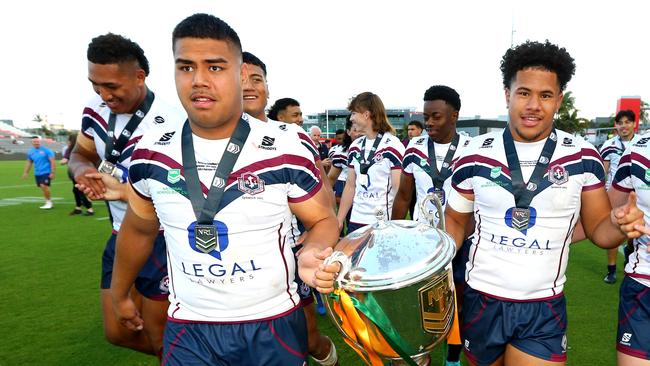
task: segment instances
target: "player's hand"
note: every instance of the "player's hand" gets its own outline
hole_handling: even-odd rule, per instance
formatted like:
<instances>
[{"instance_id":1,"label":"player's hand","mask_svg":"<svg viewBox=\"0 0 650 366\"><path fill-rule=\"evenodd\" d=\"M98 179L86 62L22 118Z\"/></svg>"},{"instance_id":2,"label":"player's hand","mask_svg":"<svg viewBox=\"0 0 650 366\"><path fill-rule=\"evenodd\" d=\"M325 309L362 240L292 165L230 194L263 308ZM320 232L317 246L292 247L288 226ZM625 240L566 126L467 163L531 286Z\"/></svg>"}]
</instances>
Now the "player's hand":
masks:
<instances>
[{"instance_id":1,"label":"player's hand","mask_svg":"<svg viewBox=\"0 0 650 366\"><path fill-rule=\"evenodd\" d=\"M90 173L85 175L86 178L100 181L104 185L105 189L104 193L100 196L97 197L89 196L90 199L101 199L109 201L120 200L125 200L126 194L125 189L125 185L123 184L114 177L106 173ZM77 188L81 190L78 186Z\"/></svg>"},{"instance_id":2,"label":"player's hand","mask_svg":"<svg viewBox=\"0 0 650 366\"><path fill-rule=\"evenodd\" d=\"M51 172L49 175L49 179L52 180L53 180L55 175L54 172Z\"/></svg>"},{"instance_id":3,"label":"player's hand","mask_svg":"<svg viewBox=\"0 0 650 366\"><path fill-rule=\"evenodd\" d=\"M308 253L303 253L300 259L304 259L303 263L307 265L311 263L318 263L315 270L310 278L304 278L307 276L302 276L303 281L309 284L319 292L323 294L331 293L334 289L334 282L341 268L341 264L337 262L327 265L323 263L328 256L332 254L333 249L328 247L322 250L313 250Z\"/></svg>"},{"instance_id":4,"label":"player's hand","mask_svg":"<svg viewBox=\"0 0 650 366\"><path fill-rule=\"evenodd\" d=\"M619 229L629 238L637 238L645 234L638 229L638 227L645 227L644 214L636 205L637 197L635 192L631 192L626 203L612 210L612 222L619 226Z\"/></svg>"},{"instance_id":5,"label":"player's hand","mask_svg":"<svg viewBox=\"0 0 650 366\"><path fill-rule=\"evenodd\" d=\"M22 180L23 178L23 180L27 178L27 173L23 173L21 177Z\"/></svg>"},{"instance_id":6,"label":"player's hand","mask_svg":"<svg viewBox=\"0 0 650 366\"><path fill-rule=\"evenodd\" d=\"M132 299L128 298L116 301L114 298L113 303L113 309L116 317L120 323L128 329L132 331L141 331L143 328L144 322L139 313L135 304Z\"/></svg>"},{"instance_id":7,"label":"player's hand","mask_svg":"<svg viewBox=\"0 0 650 366\"><path fill-rule=\"evenodd\" d=\"M327 158L322 160L322 164L324 168L328 168L332 166L331 165L332 162L330 158Z\"/></svg>"},{"instance_id":8,"label":"player's hand","mask_svg":"<svg viewBox=\"0 0 650 366\"><path fill-rule=\"evenodd\" d=\"M92 179L87 177L88 174L98 173L97 168L87 168L82 173L75 176L76 187L81 191L89 198L94 200L101 199L106 191L104 184L101 179Z\"/></svg>"}]
</instances>

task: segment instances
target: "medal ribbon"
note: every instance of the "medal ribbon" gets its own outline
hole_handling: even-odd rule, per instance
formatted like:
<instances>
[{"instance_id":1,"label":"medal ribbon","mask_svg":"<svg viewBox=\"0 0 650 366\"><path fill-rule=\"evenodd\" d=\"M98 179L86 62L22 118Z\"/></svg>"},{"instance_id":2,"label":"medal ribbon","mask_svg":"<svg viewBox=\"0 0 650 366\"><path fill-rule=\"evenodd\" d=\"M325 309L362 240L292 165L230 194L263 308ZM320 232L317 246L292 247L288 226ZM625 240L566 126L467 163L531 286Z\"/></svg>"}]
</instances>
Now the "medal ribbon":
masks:
<instances>
[{"instance_id":1,"label":"medal ribbon","mask_svg":"<svg viewBox=\"0 0 650 366\"><path fill-rule=\"evenodd\" d=\"M113 164L117 163L123 150L130 138L150 109L155 97L153 92L147 89L147 94L144 100L138 107L136 111L129 120L116 141L114 135L116 120L116 116L112 111L109 116L108 127L108 134L105 147L104 159Z\"/></svg>"},{"instance_id":2,"label":"medal ribbon","mask_svg":"<svg viewBox=\"0 0 650 366\"><path fill-rule=\"evenodd\" d=\"M369 169L375 162L374 156L379 145L383 137L383 133L379 133L376 137L372 147L368 153L367 158L365 155L365 145L368 137L365 137L362 143L360 152L361 156L361 163L360 170L361 174L367 174Z\"/></svg>"},{"instance_id":3,"label":"medal ribbon","mask_svg":"<svg viewBox=\"0 0 650 366\"><path fill-rule=\"evenodd\" d=\"M527 184L523 180L520 163L516 150L511 132L508 126L503 133L503 139L509 171L510 169L511 181L517 209L518 208L528 209L532 200L538 192L538 186L546 170L557 144L557 135L554 127L547 138L532 174Z\"/></svg>"},{"instance_id":4,"label":"medal ribbon","mask_svg":"<svg viewBox=\"0 0 650 366\"><path fill-rule=\"evenodd\" d=\"M383 362L377 352L396 358L401 357L409 366L418 366L409 355L418 353L397 333L386 315L376 301L371 293L366 294L366 301L362 302L355 298L351 297L341 289L336 289L333 297L339 301L334 301L334 310L342 321L342 327L350 339L345 338L346 343L359 354L366 364L374 366L382 366Z\"/></svg>"},{"instance_id":5,"label":"medal ribbon","mask_svg":"<svg viewBox=\"0 0 650 366\"><path fill-rule=\"evenodd\" d=\"M182 130L181 140L182 158L186 184L188 189L188 193L198 224L207 225L213 225L214 216L219 212L219 205L223 196L229 177L240 154L246 140L250 132L250 127L248 123L242 119L240 119L225 149L215 172L206 198L204 198L198 173L193 143L192 133L189 121L187 119Z\"/></svg>"},{"instance_id":6,"label":"medal ribbon","mask_svg":"<svg viewBox=\"0 0 650 366\"><path fill-rule=\"evenodd\" d=\"M440 172L437 167L437 162L435 154L435 149L433 140L429 137L428 142L428 154L429 172L434 188L438 190L442 189L444 182L451 174L451 162L452 160L458 145L460 135L456 133L452 140L448 150L443 161L442 169Z\"/></svg>"}]
</instances>

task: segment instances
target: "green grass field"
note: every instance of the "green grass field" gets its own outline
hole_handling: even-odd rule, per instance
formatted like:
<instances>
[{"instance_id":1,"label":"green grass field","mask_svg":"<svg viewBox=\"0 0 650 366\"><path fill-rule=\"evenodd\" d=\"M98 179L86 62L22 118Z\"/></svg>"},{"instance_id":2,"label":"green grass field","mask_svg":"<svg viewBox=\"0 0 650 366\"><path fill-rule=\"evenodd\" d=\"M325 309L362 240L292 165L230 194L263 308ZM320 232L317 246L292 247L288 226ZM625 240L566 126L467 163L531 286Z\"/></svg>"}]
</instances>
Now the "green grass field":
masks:
<instances>
[{"instance_id":1,"label":"green grass field","mask_svg":"<svg viewBox=\"0 0 650 366\"><path fill-rule=\"evenodd\" d=\"M110 229L105 206L102 202L95 203L96 213L95 217L68 216L74 205L70 182L60 165L52 187L55 208L48 211L38 209L42 202L42 197L31 176L24 181L20 179L24 162L0 162L0 227L3 239L0 248L0 366L27 365L157 365L156 359L108 344L103 338L98 289L102 251ZM590 244L582 243L572 246L566 290L569 317L568 352L568 365L608 366L615 365L615 341L618 287L604 284L605 252ZM320 329L336 341L342 366L363 364L342 341L327 317L320 317ZM440 349L434 354L434 365L439 365L442 358ZM619 282L622 275L619 262Z\"/></svg>"}]
</instances>

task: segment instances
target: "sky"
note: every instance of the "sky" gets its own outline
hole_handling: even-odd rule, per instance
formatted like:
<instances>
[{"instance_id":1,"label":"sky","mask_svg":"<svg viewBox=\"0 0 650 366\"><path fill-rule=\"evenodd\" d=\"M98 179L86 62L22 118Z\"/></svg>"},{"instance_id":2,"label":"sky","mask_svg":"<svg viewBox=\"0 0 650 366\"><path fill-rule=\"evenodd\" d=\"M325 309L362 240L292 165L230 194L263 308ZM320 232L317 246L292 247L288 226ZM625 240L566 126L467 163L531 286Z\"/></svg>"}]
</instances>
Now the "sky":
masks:
<instances>
[{"instance_id":1,"label":"sky","mask_svg":"<svg viewBox=\"0 0 650 366\"><path fill-rule=\"evenodd\" d=\"M300 101L304 114L322 113L325 109L344 109L352 96L370 90L380 96L387 108L414 108L421 112L423 92L431 85L443 84L456 88L462 99L461 116L491 118L507 114L499 64L502 56L509 47L529 40L550 41L566 48L576 61L576 73L566 90L572 91L581 117L609 116L615 113L617 100L622 96L637 96L650 101L650 2L642 0L592 1L483 1L479 0L431 1L368 1L362 0L294 1L272 0L250 1L175 1L113 0L109 2L23 0L0 2L0 119L12 119L16 125L24 126L38 114L47 117L50 123L63 124L68 128L78 129L84 104L94 93L87 79L86 48L92 37L110 32L121 34L138 43L144 50L152 69L146 84L158 95L180 108L174 85L171 33L176 24L193 13L204 12L220 17L236 30L246 51L252 52L267 64L270 93L269 105L279 98L292 97Z\"/></svg>"}]
</instances>

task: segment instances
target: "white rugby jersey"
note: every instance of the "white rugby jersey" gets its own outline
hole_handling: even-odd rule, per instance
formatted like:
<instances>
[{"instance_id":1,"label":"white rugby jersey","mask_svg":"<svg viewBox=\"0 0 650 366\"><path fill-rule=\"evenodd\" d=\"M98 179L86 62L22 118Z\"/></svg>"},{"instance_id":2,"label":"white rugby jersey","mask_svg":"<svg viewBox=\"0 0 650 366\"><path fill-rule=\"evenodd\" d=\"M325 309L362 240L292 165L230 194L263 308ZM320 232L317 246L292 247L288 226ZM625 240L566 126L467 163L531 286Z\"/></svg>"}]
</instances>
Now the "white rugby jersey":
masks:
<instances>
[{"instance_id":1,"label":"white rugby jersey","mask_svg":"<svg viewBox=\"0 0 650 366\"><path fill-rule=\"evenodd\" d=\"M294 277L296 263L291 247L286 241L292 218L287 204L307 200L321 188L319 172L314 163L313 155L306 150L294 133L244 115L252 128L229 178L215 221L219 239L218 247L207 254L196 248L194 234L196 219L187 191L182 164L181 129L146 135L134 153L129 177L136 192L146 199L152 200L167 242L170 301L168 316L173 319L190 321L235 322L267 319L283 315L299 306L300 302ZM208 192L217 165L226 146L227 140L206 140L194 135L193 139L198 169L204 195Z\"/></svg>"},{"instance_id":2,"label":"white rugby jersey","mask_svg":"<svg viewBox=\"0 0 650 366\"><path fill-rule=\"evenodd\" d=\"M634 135L630 141L624 141L618 136L614 136L613 138L606 140L601 147L600 152L601 156L604 161L609 161L609 169L607 173L606 185L606 189L610 188L615 173L618 167L620 158L624 152L630 145L632 143L637 140L637 135Z\"/></svg>"},{"instance_id":3,"label":"white rugby jersey","mask_svg":"<svg viewBox=\"0 0 650 366\"><path fill-rule=\"evenodd\" d=\"M156 95L149 111L138 126L123 149L117 165L123 168L123 171L127 171L131 163L131 157L136 145L145 133L149 131L173 131L180 126L185 119L176 108L170 106ZM86 137L94 141L96 152L100 159L104 160L109 116L111 112L109 107L104 103L99 95L95 95L87 104L83 111L81 131ZM118 232L126 211L127 203L122 201L108 201L110 212L113 222L113 231ZM114 136L119 136L133 114L117 114L116 119Z\"/></svg>"},{"instance_id":4,"label":"white rugby jersey","mask_svg":"<svg viewBox=\"0 0 650 366\"><path fill-rule=\"evenodd\" d=\"M362 136L354 141L348 150L348 167L354 169L356 176L356 183L350 222L356 224L374 224L377 220L375 213L377 209L383 209L389 219L392 210L395 194L392 190L393 184L391 177L391 170L402 169L402 162L405 149L401 141L387 131L383 136L374 155L367 160L376 162L369 169L367 174L362 175L360 171L361 151L362 144L366 140L364 154L367 158L375 140L367 140L367 136Z\"/></svg>"},{"instance_id":5,"label":"white rugby jersey","mask_svg":"<svg viewBox=\"0 0 650 366\"><path fill-rule=\"evenodd\" d=\"M347 180L348 172L347 158L348 156L348 150L344 150L344 145L335 145L330 149L329 156L332 162L332 166L337 168L341 170L339 175L336 181L341 181L345 182Z\"/></svg>"},{"instance_id":6,"label":"white rugby jersey","mask_svg":"<svg viewBox=\"0 0 650 366\"><path fill-rule=\"evenodd\" d=\"M530 204L531 213L529 229L520 232L512 227L511 209L516 205L503 140L502 132L493 132L473 138L456 164L452 180L452 195L463 193L474 195L474 216L476 223L465 276L469 286L488 295L509 300L539 300L561 295L566 280L565 273L572 233L580 214L582 192L603 187L604 169L600 156L592 144L557 129L557 145L546 171L538 186L538 192ZM528 181L542 150L545 140L533 143L514 143L522 168L523 181Z\"/></svg>"},{"instance_id":7,"label":"white rugby jersey","mask_svg":"<svg viewBox=\"0 0 650 366\"><path fill-rule=\"evenodd\" d=\"M420 203L433 187L433 183L429 174L428 151L429 135L424 136L417 136L410 140L404 156L404 173L413 177L415 182L417 203L413 215L413 220L418 220L420 213ZM438 171L440 172L446 155L449 149L451 143L443 144L434 143L435 157ZM451 165L455 163L462 154L465 147L469 144L471 137L460 134L457 149L452 158ZM443 190L446 196L450 195L451 185L451 175L443 182ZM431 213L434 209L433 205L429 204L429 209ZM444 211L446 204L446 198L442 203Z\"/></svg>"},{"instance_id":8,"label":"white rugby jersey","mask_svg":"<svg viewBox=\"0 0 650 366\"><path fill-rule=\"evenodd\" d=\"M637 205L644 213L644 219L647 226L650 221L650 137L641 137L628 148L620 159L619 165L613 180L613 188L625 192L635 191L637 195ZM634 241L634 252L630 254L628 263L625 268L626 275L646 286L650 287L650 253L647 252L650 238L647 234Z\"/></svg>"},{"instance_id":9,"label":"white rugby jersey","mask_svg":"<svg viewBox=\"0 0 650 366\"><path fill-rule=\"evenodd\" d=\"M306 149L313 155L316 162L320 161L320 155L317 148L309 136L299 125L295 124L287 123L267 118L267 122L283 131L288 131L296 133L299 140ZM290 230L287 236L287 242L293 247L295 247L298 240L302 233L301 227L296 217L292 213L293 217ZM254 118L252 116L248 115L250 118Z\"/></svg>"}]
</instances>

